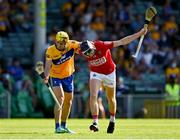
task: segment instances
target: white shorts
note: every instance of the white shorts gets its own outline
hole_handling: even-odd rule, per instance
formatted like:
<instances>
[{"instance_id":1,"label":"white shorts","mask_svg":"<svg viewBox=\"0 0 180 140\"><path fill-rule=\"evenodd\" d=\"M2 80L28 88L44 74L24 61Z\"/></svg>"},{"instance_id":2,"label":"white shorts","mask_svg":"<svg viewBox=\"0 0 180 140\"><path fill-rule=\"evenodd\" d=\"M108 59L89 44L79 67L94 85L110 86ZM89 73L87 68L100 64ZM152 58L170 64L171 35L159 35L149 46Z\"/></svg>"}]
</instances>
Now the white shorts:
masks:
<instances>
[{"instance_id":1,"label":"white shorts","mask_svg":"<svg viewBox=\"0 0 180 140\"><path fill-rule=\"evenodd\" d=\"M97 79L101 81L102 81L103 85L106 86L111 87L111 88L116 86L116 78L115 69L113 72L107 75L94 72L91 71L90 74L90 80L93 79Z\"/></svg>"}]
</instances>

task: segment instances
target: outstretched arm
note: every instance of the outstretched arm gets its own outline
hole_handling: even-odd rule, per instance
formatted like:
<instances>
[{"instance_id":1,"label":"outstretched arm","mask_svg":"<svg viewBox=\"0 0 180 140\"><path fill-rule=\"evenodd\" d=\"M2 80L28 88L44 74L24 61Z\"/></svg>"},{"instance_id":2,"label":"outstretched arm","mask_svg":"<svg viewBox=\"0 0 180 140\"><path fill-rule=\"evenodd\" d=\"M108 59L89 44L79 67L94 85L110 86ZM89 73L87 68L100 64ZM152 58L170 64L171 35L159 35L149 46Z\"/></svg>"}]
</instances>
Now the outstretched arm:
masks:
<instances>
[{"instance_id":1,"label":"outstretched arm","mask_svg":"<svg viewBox=\"0 0 180 140\"><path fill-rule=\"evenodd\" d=\"M122 45L126 45L133 41L134 40L138 38L142 35L145 35L147 32L147 27L142 28L139 32L138 32L134 34L128 36L116 41L113 41L113 47L117 47Z\"/></svg>"}]
</instances>

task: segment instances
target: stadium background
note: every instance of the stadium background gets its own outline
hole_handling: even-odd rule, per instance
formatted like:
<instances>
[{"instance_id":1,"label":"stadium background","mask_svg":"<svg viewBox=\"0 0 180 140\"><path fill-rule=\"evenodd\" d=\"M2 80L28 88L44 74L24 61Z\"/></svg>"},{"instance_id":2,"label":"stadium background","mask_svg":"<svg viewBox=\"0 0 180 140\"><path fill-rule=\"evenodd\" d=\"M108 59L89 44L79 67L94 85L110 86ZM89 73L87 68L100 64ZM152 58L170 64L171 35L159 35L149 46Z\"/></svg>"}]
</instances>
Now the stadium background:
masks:
<instances>
[{"instance_id":1,"label":"stadium background","mask_svg":"<svg viewBox=\"0 0 180 140\"><path fill-rule=\"evenodd\" d=\"M168 118L180 118L180 112L179 95L169 95L166 87L173 81L179 86L180 80L180 74L179 70L180 62L180 34L179 30L180 18L180 4L177 0L155 1L128 0L130 1L120 0L90 0L92 1L84 0L46 0L46 22L41 25L46 27L46 43L41 48L42 54L40 52L39 57L43 54L43 51L53 42L57 31L62 30L67 31L71 38L79 41L87 39L92 40L100 39L101 40L115 40L138 31L144 25L144 14L147 7L153 5L157 8L158 14L150 25L148 34L146 35L140 55L136 60L131 57L135 50L138 43L138 39L127 46L123 46L112 50L113 58L117 66L117 99L118 103L117 114L117 118L147 117ZM48 90L34 70L34 65L37 57L36 46L34 34L35 26L34 22L35 12L35 6L32 0L1 0L0 3L0 94L0 117L53 117L53 108L54 102ZM89 91L88 86L88 73L87 62L81 57L76 54L75 61L76 70L75 75L75 96L70 117L84 118L90 117L87 111ZM107 105L105 97L103 94L103 101L108 117Z\"/></svg>"}]
</instances>

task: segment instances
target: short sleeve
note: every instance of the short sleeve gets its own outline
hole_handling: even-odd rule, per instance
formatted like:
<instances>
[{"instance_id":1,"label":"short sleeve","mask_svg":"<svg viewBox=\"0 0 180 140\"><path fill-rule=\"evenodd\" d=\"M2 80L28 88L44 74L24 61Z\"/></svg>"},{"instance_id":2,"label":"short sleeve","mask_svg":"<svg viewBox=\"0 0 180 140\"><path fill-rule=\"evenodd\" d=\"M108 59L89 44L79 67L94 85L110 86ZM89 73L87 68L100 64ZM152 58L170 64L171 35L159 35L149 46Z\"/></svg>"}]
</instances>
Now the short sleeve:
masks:
<instances>
[{"instance_id":1,"label":"short sleeve","mask_svg":"<svg viewBox=\"0 0 180 140\"><path fill-rule=\"evenodd\" d=\"M47 61L48 60L52 60L51 54L51 50L48 48L46 51L45 56Z\"/></svg>"},{"instance_id":2,"label":"short sleeve","mask_svg":"<svg viewBox=\"0 0 180 140\"><path fill-rule=\"evenodd\" d=\"M78 41L72 40L71 41L72 46L75 51L75 53L79 54L80 49L79 45L80 43Z\"/></svg>"},{"instance_id":3,"label":"short sleeve","mask_svg":"<svg viewBox=\"0 0 180 140\"><path fill-rule=\"evenodd\" d=\"M111 41L107 41L103 42L105 47L107 47L109 49L113 48L113 42Z\"/></svg>"},{"instance_id":4,"label":"short sleeve","mask_svg":"<svg viewBox=\"0 0 180 140\"><path fill-rule=\"evenodd\" d=\"M109 49L113 48L113 42L111 41L94 41L95 46L97 46L101 47L105 49Z\"/></svg>"}]
</instances>

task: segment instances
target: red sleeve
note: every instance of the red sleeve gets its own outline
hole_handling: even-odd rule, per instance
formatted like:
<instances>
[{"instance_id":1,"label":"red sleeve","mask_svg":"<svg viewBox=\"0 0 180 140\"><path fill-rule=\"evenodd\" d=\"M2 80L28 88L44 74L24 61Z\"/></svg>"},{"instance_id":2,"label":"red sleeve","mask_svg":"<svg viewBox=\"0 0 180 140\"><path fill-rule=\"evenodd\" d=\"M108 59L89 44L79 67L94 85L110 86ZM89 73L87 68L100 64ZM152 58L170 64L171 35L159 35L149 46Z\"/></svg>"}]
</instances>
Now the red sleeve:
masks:
<instances>
[{"instance_id":1,"label":"red sleeve","mask_svg":"<svg viewBox=\"0 0 180 140\"><path fill-rule=\"evenodd\" d=\"M79 49L78 48L77 53L78 55L83 56L83 54L81 50Z\"/></svg>"},{"instance_id":2,"label":"red sleeve","mask_svg":"<svg viewBox=\"0 0 180 140\"><path fill-rule=\"evenodd\" d=\"M96 45L104 48L109 49L113 48L113 42L111 41L94 41L95 47Z\"/></svg>"},{"instance_id":3,"label":"red sleeve","mask_svg":"<svg viewBox=\"0 0 180 140\"><path fill-rule=\"evenodd\" d=\"M83 56L82 52L80 51L82 50L78 50L78 54Z\"/></svg>"}]
</instances>

